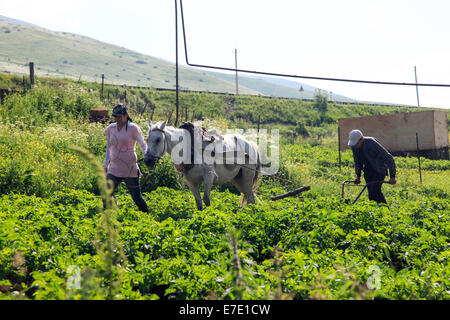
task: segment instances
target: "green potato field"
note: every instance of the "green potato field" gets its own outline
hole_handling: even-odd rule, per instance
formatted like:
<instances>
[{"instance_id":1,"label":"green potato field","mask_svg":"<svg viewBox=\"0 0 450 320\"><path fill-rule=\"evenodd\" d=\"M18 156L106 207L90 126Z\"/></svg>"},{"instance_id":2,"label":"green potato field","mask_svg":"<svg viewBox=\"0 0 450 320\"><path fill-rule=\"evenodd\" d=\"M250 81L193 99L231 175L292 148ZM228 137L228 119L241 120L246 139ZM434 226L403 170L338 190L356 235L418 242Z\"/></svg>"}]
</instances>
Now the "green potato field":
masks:
<instances>
[{"instance_id":1,"label":"green potato field","mask_svg":"<svg viewBox=\"0 0 450 320\"><path fill-rule=\"evenodd\" d=\"M417 157L395 157L398 184L382 186L389 205L379 205L368 200L366 192L355 204L347 204L341 196L342 181L355 178L351 151L342 152L341 166L338 161L336 120L341 117L408 111L408 107L340 106L331 104L319 110L310 102L244 96L235 99L234 113L227 113L227 96L185 93L180 96L186 115L183 120L203 120L202 124L210 128L278 128L280 132L280 163L277 176L312 188L298 196L271 201L270 197L295 189L296 185L263 176L258 185L259 203L239 207L240 196L231 185L218 186L212 191L211 206L199 212L192 196L166 154L152 171L142 164L141 186L150 214L139 212L123 184L116 195L117 205L108 199L103 168L106 140L103 132L108 124L88 122L89 110L96 107L112 108L121 93L110 89L109 100L100 100L97 87L92 84L46 80L29 91L8 96L0 103L0 299L133 299L185 299L189 300L226 299L262 300L267 299L369 299L450 300L450 182L450 161L421 159L422 179L420 184ZM128 94L131 117L146 133L150 112L154 121L169 118L174 94L150 90L136 89ZM361 189L353 188L345 192L345 198L355 199ZM141 110L146 101L157 107ZM261 110L260 118L251 118L255 110ZM13 81L4 75L2 82ZM136 147L139 159L143 153Z\"/></svg>"}]
</instances>

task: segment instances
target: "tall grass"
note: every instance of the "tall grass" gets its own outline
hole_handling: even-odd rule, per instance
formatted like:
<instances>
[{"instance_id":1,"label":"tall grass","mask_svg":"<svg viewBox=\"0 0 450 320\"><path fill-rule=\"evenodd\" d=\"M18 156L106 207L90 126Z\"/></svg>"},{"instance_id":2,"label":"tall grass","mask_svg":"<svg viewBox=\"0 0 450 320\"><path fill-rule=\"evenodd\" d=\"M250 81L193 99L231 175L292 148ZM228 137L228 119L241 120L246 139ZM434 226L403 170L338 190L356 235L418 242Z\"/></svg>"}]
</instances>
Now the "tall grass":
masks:
<instances>
[{"instance_id":1,"label":"tall grass","mask_svg":"<svg viewBox=\"0 0 450 320\"><path fill-rule=\"evenodd\" d=\"M79 121L83 119L87 119L89 115L89 110L101 105L99 98L91 94L87 90L82 87L72 86L50 86L38 85L24 95L17 93L7 96L0 108L0 116L4 121L11 122L21 121L24 125L29 126L45 127L50 123L66 124L69 119L76 119Z\"/></svg>"},{"instance_id":2,"label":"tall grass","mask_svg":"<svg viewBox=\"0 0 450 320\"><path fill-rule=\"evenodd\" d=\"M127 262L122 245L118 242L119 236L120 224L117 220L117 208L112 196L113 187L106 184L106 176L104 172L103 166L99 163L94 155L85 149L75 146L69 147L80 156L91 168L94 172L97 178L97 182L104 205L102 212L98 229L97 238L95 242L97 251L102 261L102 269L94 271L105 281L106 295L106 299L113 299L118 298L122 272L123 267L126 266ZM101 285L97 290L102 290Z\"/></svg>"}]
</instances>

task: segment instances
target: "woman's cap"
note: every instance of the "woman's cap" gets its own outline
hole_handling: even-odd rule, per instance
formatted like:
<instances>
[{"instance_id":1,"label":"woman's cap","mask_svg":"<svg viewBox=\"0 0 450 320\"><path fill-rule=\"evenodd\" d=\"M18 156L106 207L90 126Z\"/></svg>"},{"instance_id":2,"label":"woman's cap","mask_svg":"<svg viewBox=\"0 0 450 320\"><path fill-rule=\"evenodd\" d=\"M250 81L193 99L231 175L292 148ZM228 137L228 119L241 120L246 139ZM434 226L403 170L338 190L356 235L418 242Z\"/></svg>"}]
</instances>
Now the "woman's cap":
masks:
<instances>
[{"instance_id":1,"label":"woman's cap","mask_svg":"<svg viewBox=\"0 0 450 320\"><path fill-rule=\"evenodd\" d=\"M127 109L124 105L120 104L118 104L113 108L112 115L114 117L119 117L123 115L127 114Z\"/></svg>"},{"instance_id":2,"label":"woman's cap","mask_svg":"<svg viewBox=\"0 0 450 320\"><path fill-rule=\"evenodd\" d=\"M363 136L362 132L360 130L356 129L354 130L353 130L349 133L349 137L348 146L355 146L358 142Z\"/></svg>"}]
</instances>

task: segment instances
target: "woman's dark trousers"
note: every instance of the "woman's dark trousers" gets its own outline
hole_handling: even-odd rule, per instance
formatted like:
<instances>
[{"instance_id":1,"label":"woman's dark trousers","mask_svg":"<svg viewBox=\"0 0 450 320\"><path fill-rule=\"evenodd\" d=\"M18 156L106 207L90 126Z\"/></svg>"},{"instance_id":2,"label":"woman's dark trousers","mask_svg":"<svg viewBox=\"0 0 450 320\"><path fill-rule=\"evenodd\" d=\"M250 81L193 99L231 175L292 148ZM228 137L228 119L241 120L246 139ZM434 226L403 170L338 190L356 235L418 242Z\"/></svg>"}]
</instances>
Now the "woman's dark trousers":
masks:
<instances>
[{"instance_id":1,"label":"woman's dark trousers","mask_svg":"<svg viewBox=\"0 0 450 320\"><path fill-rule=\"evenodd\" d=\"M117 177L111 174L107 174L107 181L112 182L114 187L113 196L116 191L119 184L123 181L125 181L128 191L136 205L138 206L139 210L148 213L148 207L145 200L143 199L140 187L139 177L131 178L133 177Z\"/></svg>"}]
</instances>

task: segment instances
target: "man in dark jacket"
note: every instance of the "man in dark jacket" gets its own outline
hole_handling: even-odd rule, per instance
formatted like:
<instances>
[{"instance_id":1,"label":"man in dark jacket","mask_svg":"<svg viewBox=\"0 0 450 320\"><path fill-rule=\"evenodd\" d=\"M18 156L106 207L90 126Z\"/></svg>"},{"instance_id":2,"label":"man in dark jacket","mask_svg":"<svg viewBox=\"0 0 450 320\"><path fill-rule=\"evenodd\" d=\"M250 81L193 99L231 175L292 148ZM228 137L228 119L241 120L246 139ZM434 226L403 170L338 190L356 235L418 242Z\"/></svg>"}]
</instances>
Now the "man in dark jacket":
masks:
<instances>
[{"instance_id":1,"label":"man in dark jacket","mask_svg":"<svg viewBox=\"0 0 450 320\"><path fill-rule=\"evenodd\" d=\"M394 158L382 145L378 143L376 139L372 137L364 137L361 131L356 129L350 132L348 145L351 146L355 163L356 178L353 183L359 184L362 170L364 171L364 176L367 186L370 200L373 200L379 203L386 203L386 200L381 190L382 182L388 174L388 169L389 171L390 180L387 182L391 184L396 184L396 168Z\"/></svg>"}]
</instances>

